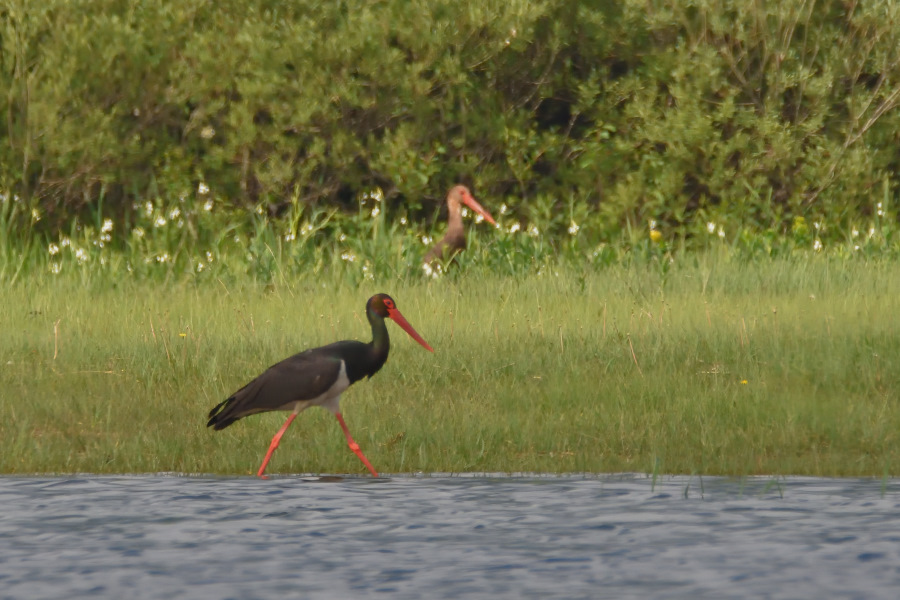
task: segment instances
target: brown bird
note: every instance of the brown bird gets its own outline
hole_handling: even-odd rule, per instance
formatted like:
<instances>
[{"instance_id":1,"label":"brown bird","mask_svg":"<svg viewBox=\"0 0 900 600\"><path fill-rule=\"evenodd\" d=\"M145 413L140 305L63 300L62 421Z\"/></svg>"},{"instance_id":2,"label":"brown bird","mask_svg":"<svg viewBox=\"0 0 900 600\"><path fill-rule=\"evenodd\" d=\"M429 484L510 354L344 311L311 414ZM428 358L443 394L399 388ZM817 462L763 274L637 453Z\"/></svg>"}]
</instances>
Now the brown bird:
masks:
<instances>
[{"instance_id":1,"label":"brown bird","mask_svg":"<svg viewBox=\"0 0 900 600\"><path fill-rule=\"evenodd\" d=\"M455 185L448 193L446 198L448 209L448 227L445 235L426 254L423 260L425 265L440 264L451 259L466 248L466 240L461 211L461 204L464 204L479 214L492 225L497 225L489 213L475 200L467 187L463 185Z\"/></svg>"},{"instance_id":2,"label":"brown bird","mask_svg":"<svg viewBox=\"0 0 900 600\"><path fill-rule=\"evenodd\" d=\"M302 352L275 364L210 411L207 425L219 430L226 428L237 420L256 413L279 410L293 412L273 438L258 473L259 477L265 478L264 471L283 434L300 412L312 406L321 406L334 414L344 432L348 445L376 478L377 473L353 439L340 411L339 402L341 393L354 383L378 372L387 360L390 343L385 318L392 319L423 347L432 352L432 348L411 326L396 307L394 300L386 294L378 294L367 300L366 311L374 339L368 343L356 341L341 341Z\"/></svg>"}]
</instances>

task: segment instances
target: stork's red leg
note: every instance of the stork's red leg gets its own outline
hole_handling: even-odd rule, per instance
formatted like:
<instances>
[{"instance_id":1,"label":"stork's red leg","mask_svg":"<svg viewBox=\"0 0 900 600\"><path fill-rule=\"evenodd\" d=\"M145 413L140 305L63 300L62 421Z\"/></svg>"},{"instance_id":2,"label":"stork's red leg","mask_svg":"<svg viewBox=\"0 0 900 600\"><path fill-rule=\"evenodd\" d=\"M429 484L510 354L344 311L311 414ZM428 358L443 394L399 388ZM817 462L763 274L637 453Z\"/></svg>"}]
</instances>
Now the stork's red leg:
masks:
<instances>
[{"instance_id":1,"label":"stork's red leg","mask_svg":"<svg viewBox=\"0 0 900 600\"><path fill-rule=\"evenodd\" d=\"M284 424L278 431L273 438L258 473L259 478L268 479L264 474L265 469L274 451L278 446L281 438L289 426L296 417L298 413L292 413L288 418Z\"/></svg>"},{"instance_id":2,"label":"stork's red leg","mask_svg":"<svg viewBox=\"0 0 900 600\"><path fill-rule=\"evenodd\" d=\"M344 420L340 412L336 412L335 415L346 437L349 447L360 459L365 465L374 477L378 478L378 474L371 464L362 452L358 444L354 441Z\"/></svg>"}]
</instances>

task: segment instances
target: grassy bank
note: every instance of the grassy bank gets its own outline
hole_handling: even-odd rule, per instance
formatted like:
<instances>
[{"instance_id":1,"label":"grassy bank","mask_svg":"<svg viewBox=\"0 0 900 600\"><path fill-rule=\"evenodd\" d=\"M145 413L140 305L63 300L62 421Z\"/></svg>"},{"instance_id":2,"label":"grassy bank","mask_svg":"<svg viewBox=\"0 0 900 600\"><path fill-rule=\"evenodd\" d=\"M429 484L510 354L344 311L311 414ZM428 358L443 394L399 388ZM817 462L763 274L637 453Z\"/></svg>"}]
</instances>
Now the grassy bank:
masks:
<instances>
[{"instance_id":1,"label":"grassy bank","mask_svg":"<svg viewBox=\"0 0 900 600\"><path fill-rule=\"evenodd\" d=\"M69 277L27 277L6 290L0 307L1 473L124 472L254 473L283 414L253 416L215 434L205 428L206 411L267 366L293 352L339 339L370 339L362 308L369 294L390 292L407 318L437 351L427 354L391 324L392 356L380 374L351 388L343 397L344 414L356 439L379 472L444 471L630 471L718 474L892 475L900 470L900 406L897 399L900 347L900 264L815 257L747 264L707 254L676 261L669 270L622 264L591 274L564 269L519 277L479 275L430 281L409 276L351 286L339 281L289 280L262 285L237 279L206 284L97 280ZM364 473L329 413L316 409L304 413L287 433L268 471Z\"/></svg>"}]
</instances>

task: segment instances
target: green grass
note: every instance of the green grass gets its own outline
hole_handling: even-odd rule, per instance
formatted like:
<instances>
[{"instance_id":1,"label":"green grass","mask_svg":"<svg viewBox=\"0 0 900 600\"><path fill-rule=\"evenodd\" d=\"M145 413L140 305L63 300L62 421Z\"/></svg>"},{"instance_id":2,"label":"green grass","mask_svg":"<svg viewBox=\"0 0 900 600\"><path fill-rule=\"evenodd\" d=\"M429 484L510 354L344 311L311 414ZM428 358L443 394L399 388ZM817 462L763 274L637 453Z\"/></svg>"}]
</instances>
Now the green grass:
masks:
<instances>
[{"instance_id":1,"label":"green grass","mask_svg":"<svg viewBox=\"0 0 900 600\"><path fill-rule=\"evenodd\" d=\"M356 384L342 396L348 427L379 472L603 472L626 471L717 474L883 475L900 473L900 263L809 257L746 263L715 255L683 256L667 268L623 264L592 272L545 268L542 275L500 276L470 272L438 280L404 276L349 285L338 278L283 280L260 284L249 278L200 283L30 275L7 288L0 306L0 440L0 473L121 472L254 473L285 413L252 416L216 434L205 427L207 410L269 365L299 350L341 339L371 339L362 309L369 294L388 291L411 323L437 351L430 355L391 323L392 349L388 364L373 379ZM328 412L312 408L295 421L269 465L269 473L325 472L366 473Z\"/></svg>"}]
</instances>

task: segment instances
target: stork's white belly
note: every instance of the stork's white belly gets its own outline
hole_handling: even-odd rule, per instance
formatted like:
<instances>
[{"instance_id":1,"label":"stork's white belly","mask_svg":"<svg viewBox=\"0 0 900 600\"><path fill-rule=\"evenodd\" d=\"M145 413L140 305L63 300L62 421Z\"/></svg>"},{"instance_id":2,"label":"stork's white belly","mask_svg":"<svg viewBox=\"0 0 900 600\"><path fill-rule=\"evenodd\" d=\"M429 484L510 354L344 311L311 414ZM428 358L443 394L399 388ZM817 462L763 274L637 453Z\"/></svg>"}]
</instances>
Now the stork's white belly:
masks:
<instances>
[{"instance_id":1,"label":"stork's white belly","mask_svg":"<svg viewBox=\"0 0 900 600\"><path fill-rule=\"evenodd\" d=\"M350 386L350 382L346 372L346 363L342 360L337 378L330 388L316 398L291 402L283 407L284 410L292 410L296 415L312 406L320 406L327 409L334 414L340 412L339 406L339 402L342 392Z\"/></svg>"}]
</instances>

